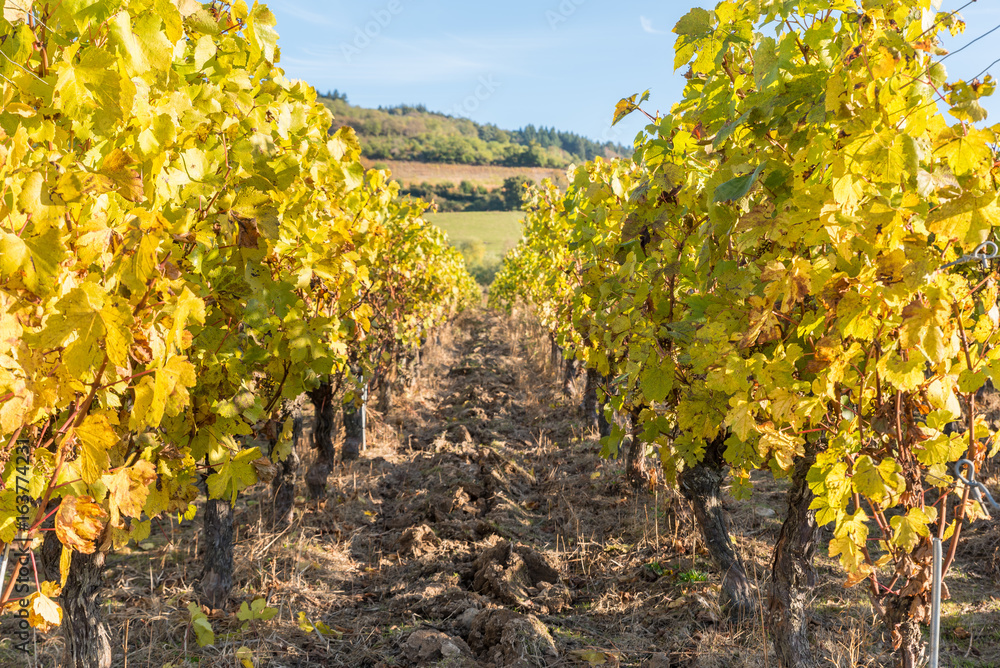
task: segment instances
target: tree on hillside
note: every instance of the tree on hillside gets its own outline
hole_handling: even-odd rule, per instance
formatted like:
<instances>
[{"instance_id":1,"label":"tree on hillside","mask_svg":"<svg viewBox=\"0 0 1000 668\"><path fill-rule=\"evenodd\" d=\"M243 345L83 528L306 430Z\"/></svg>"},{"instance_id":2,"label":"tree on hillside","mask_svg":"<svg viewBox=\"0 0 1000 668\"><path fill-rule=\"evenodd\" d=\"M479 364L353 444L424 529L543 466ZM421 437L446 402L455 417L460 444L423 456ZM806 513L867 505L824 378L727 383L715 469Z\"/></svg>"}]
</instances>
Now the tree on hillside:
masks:
<instances>
[{"instance_id":1,"label":"tree on hillside","mask_svg":"<svg viewBox=\"0 0 1000 668\"><path fill-rule=\"evenodd\" d=\"M526 186L534 185L533 180L527 177L521 176L514 176L506 178L500 189L500 193L506 210L520 210L523 198L524 190Z\"/></svg>"}]
</instances>

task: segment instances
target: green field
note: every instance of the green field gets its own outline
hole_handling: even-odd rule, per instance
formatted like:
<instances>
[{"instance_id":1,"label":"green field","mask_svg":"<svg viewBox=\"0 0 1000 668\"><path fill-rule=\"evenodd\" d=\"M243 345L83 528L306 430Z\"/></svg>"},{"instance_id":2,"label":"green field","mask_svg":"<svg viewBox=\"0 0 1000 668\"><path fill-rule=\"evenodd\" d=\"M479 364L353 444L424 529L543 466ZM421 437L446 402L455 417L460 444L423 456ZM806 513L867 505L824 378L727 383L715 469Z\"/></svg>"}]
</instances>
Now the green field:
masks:
<instances>
[{"instance_id":1,"label":"green field","mask_svg":"<svg viewBox=\"0 0 1000 668\"><path fill-rule=\"evenodd\" d=\"M516 245L521 236L520 222L523 212L460 212L428 214L427 219L447 232L453 246L460 248L464 242L481 241L485 247L485 259L499 261L506 253Z\"/></svg>"},{"instance_id":2,"label":"green field","mask_svg":"<svg viewBox=\"0 0 1000 668\"><path fill-rule=\"evenodd\" d=\"M428 214L427 219L447 232L452 245L461 251L470 272L481 285L489 285L502 265L502 260L506 253L516 246L521 236L520 222L523 212L465 212Z\"/></svg>"}]
</instances>

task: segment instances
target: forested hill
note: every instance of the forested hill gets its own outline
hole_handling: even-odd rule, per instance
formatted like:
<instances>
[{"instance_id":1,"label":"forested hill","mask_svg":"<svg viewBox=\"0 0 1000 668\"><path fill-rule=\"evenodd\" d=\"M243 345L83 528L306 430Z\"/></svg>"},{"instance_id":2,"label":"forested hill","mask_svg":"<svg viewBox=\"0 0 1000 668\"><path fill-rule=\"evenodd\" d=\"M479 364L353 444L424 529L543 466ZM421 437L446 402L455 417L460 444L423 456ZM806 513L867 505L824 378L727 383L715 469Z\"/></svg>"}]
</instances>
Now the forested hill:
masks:
<instances>
[{"instance_id":1,"label":"forested hill","mask_svg":"<svg viewBox=\"0 0 1000 668\"><path fill-rule=\"evenodd\" d=\"M360 137L364 157L374 160L398 160L434 163L562 168L572 163L580 163L598 156L608 157L623 156L628 152L625 147L609 142L602 144L573 133L530 125L518 130L504 130L492 125L482 125L470 120L427 110L423 105L370 109L350 105L345 95L335 91L320 98L334 115L333 131L344 125L354 128Z\"/></svg>"}]
</instances>

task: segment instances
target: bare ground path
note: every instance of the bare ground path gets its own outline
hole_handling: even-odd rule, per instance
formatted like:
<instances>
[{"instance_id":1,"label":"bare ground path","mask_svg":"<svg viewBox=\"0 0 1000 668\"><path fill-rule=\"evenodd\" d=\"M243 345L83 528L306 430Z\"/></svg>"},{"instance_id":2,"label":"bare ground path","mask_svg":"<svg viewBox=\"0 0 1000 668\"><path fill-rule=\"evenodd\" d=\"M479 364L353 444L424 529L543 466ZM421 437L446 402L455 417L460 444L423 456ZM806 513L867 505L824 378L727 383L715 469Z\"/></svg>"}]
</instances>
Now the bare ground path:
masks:
<instances>
[{"instance_id":1,"label":"bare ground path","mask_svg":"<svg viewBox=\"0 0 1000 668\"><path fill-rule=\"evenodd\" d=\"M323 656L322 665L369 666L756 665L739 657L763 641L738 631L743 642L704 648L724 637L708 562L699 552L693 525L679 498L665 491L636 493L623 484L618 464L600 459L596 435L583 433L578 399L560 395L554 373L544 368L543 336L522 322L478 309L463 316L428 353L419 387L380 420L386 427L364 460L342 471L336 485L343 495L322 510L333 544L323 549L340 564L329 588L342 593L328 598L321 619L344 633ZM306 660L272 665L313 665ZM755 530L769 530L758 517Z\"/></svg>"}]
</instances>

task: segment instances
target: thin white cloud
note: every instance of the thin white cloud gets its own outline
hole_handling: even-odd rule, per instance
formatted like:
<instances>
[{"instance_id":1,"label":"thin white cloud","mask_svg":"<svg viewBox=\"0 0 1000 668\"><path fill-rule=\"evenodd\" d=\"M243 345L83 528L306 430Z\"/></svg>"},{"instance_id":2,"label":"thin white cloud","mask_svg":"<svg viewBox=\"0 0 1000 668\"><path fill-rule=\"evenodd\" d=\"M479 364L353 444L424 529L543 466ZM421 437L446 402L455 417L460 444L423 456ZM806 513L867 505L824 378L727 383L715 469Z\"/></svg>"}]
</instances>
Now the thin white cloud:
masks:
<instances>
[{"instance_id":1,"label":"thin white cloud","mask_svg":"<svg viewBox=\"0 0 1000 668\"><path fill-rule=\"evenodd\" d=\"M320 25L328 27L344 28L344 22L336 20L328 14L322 14L311 11L287 0L272 0L268 3L272 11L284 12L293 17L314 25ZM279 22L278 29L282 27Z\"/></svg>"},{"instance_id":2,"label":"thin white cloud","mask_svg":"<svg viewBox=\"0 0 1000 668\"><path fill-rule=\"evenodd\" d=\"M540 51L562 46L572 42L572 36L556 36L546 33L533 32L520 34L474 34L476 35L447 33L444 34L456 45L466 49L473 49L479 51L490 51L500 53L523 53L527 51Z\"/></svg>"},{"instance_id":3,"label":"thin white cloud","mask_svg":"<svg viewBox=\"0 0 1000 668\"><path fill-rule=\"evenodd\" d=\"M650 34L667 34L666 31L658 30L654 28L651 20L644 16L640 16L640 21L643 31Z\"/></svg>"},{"instance_id":4,"label":"thin white cloud","mask_svg":"<svg viewBox=\"0 0 1000 668\"><path fill-rule=\"evenodd\" d=\"M353 83L378 84L384 86L411 84L438 84L459 81L496 70L488 61L436 49L432 46L402 45L394 40L385 39L378 47L363 51L352 57L352 62L346 62L340 47L306 47L299 56L282 57L282 62L299 73L333 75L345 85Z\"/></svg>"},{"instance_id":5,"label":"thin white cloud","mask_svg":"<svg viewBox=\"0 0 1000 668\"><path fill-rule=\"evenodd\" d=\"M447 33L440 38L401 39L384 35L376 35L362 39L353 36L338 42L300 44L283 54L281 63L300 76L333 75L344 84L377 82L383 86L407 84L438 84L462 82L487 74L510 76L531 76L531 65L542 51L560 45L560 40L548 35L512 35L502 34L469 36Z\"/></svg>"}]
</instances>

